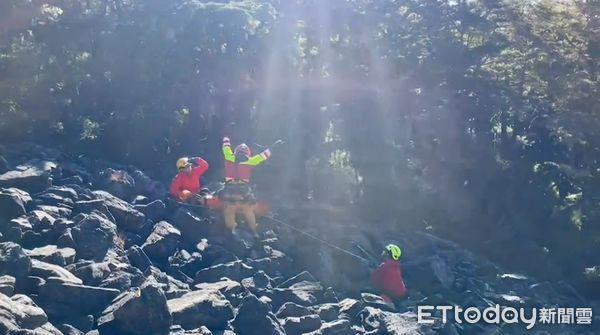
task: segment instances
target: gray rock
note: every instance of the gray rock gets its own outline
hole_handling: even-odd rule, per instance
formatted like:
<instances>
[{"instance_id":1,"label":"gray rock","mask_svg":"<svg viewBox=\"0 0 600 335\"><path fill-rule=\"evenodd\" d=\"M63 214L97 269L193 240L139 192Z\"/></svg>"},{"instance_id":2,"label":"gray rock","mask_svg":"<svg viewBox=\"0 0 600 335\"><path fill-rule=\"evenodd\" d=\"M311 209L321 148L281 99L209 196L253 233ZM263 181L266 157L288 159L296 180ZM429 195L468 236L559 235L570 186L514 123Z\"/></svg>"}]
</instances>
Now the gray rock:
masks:
<instances>
[{"instance_id":1,"label":"gray rock","mask_svg":"<svg viewBox=\"0 0 600 335\"><path fill-rule=\"evenodd\" d=\"M26 210L32 199L27 192L16 188L2 188L0 191L0 223L2 223L26 214Z\"/></svg>"},{"instance_id":2,"label":"gray rock","mask_svg":"<svg viewBox=\"0 0 600 335\"><path fill-rule=\"evenodd\" d=\"M124 293L117 297L109 307L103 311L102 315L98 320L98 327L101 332L120 334L163 334L169 331L172 320L167 304L167 301L164 293L155 282L148 281L140 287Z\"/></svg>"},{"instance_id":3,"label":"gray rock","mask_svg":"<svg viewBox=\"0 0 600 335\"><path fill-rule=\"evenodd\" d=\"M53 186L49 188L42 194L54 194L59 196L63 198L67 198L76 201L80 198L77 192L74 188L66 186Z\"/></svg>"},{"instance_id":4,"label":"gray rock","mask_svg":"<svg viewBox=\"0 0 600 335\"><path fill-rule=\"evenodd\" d=\"M77 213L89 214L95 211L101 213L109 220L115 224L116 220L113 215L109 210L107 206L104 201L105 200L99 199L94 199L92 200L85 200L77 201L74 206L76 214Z\"/></svg>"},{"instance_id":5,"label":"gray rock","mask_svg":"<svg viewBox=\"0 0 600 335\"><path fill-rule=\"evenodd\" d=\"M4 235L6 240L18 243L22 242L22 237L25 232L33 230L33 227L28 217L24 216L19 217L11 220L4 224L0 224L0 232Z\"/></svg>"},{"instance_id":6,"label":"gray rock","mask_svg":"<svg viewBox=\"0 0 600 335\"><path fill-rule=\"evenodd\" d=\"M53 277L65 283L82 284L82 280L77 277L70 272L59 266L34 259L31 259L31 275L46 279L50 277Z\"/></svg>"},{"instance_id":7,"label":"gray rock","mask_svg":"<svg viewBox=\"0 0 600 335\"><path fill-rule=\"evenodd\" d=\"M0 293L0 333L4 334L21 329L30 329L32 330L42 326L48 322L48 318L44 311L35 304L31 299L24 295L16 295L10 298Z\"/></svg>"},{"instance_id":8,"label":"gray rock","mask_svg":"<svg viewBox=\"0 0 600 335\"><path fill-rule=\"evenodd\" d=\"M362 301L365 306L369 306L380 309L386 311L395 311L395 308L385 302L381 296L373 294L367 293L361 293L361 295Z\"/></svg>"},{"instance_id":9,"label":"gray rock","mask_svg":"<svg viewBox=\"0 0 600 335\"><path fill-rule=\"evenodd\" d=\"M247 277L251 274L253 269L245 264L240 260L228 263L216 265L209 268L200 270L196 274L196 282L215 282L219 280L224 277L237 281L239 281L243 278Z\"/></svg>"},{"instance_id":10,"label":"gray rock","mask_svg":"<svg viewBox=\"0 0 600 335\"><path fill-rule=\"evenodd\" d=\"M71 228L66 228L68 229L65 229L61 236L58 237L56 241L57 246L61 248L70 248L75 249L77 246L75 242L73 237Z\"/></svg>"},{"instance_id":11,"label":"gray rock","mask_svg":"<svg viewBox=\"0 0 600 335\"><path fill-rule=\"evenodd\" d=\"M167 260L169 256L175 252L178 246L181 235L180 231L164 220L155 225L150 235L142 246L142 250L152 259L155 259L163 262Z\"/></svg>"},{"instance_id":12,"label":"gray rock","mask_svg":"<svg viewBox=\"0 0 600 335\"><path fill-rule=\"evenodd\" d=\"M133 178L125 171L121 170L116 170L109 168L100 172L96 182L94 184L98 189L102 189L107 191L111 194L117 197L124 199L130 199L133 195L135 188L135 182Z\"/></svg>"},{"instance_id":13,"label":"gray rock","mask_svg":"<svg viewBox=\"0 0 600 335\"><path fill-rule=\"evenodd\" d=\"M348 298L343 300L338 303L339 309L339 313L347 315L350 319L354 319L358 314L364 307L364 305L360 301L353 299Z\"/></svg>"},{"instance_id":14,"label":"gray rock","mask_svg":"<svg viewBox=\"0 0 600 335\"><path fill-rule=\"evenodd\" d=\"M149 269L152 264L150 260L144 251L139 246L135 245L128 249L127 254L128 259L131 265L136 266L141 272L146 273Z\"/></svg>"},{"instance_id":15,"label":"gray rock","mask_svg":"<svg viewBox=\"0 0 600 335\"><path fill-rule=\"evenodd\" d=\"M183 239L188 243L194 245L198 243L209 234L211 222L208 219L202 218L183 208L179 208L175 213L170 223L180 231Z\"/></svg>"},{"instance_id":16,"label":"gray rock","mask_svg":"<svg viewBox=\"0 0 600 335\"><path fill-rule=\"evenodd\" d=\"M292 302L304 306L311 306L317 303L322 295L322 286L318 283L302 281L293 285L288 288L279 288L273 289L271 296L270 296L273 301L273 307L278 308L287 302Z\"/></svg>"},{"instance_id":17,"label":"gray rock","mask_svg":"<svg viewBox=\"0 0 600 335\"><path fill-rule=\"evenodd\" d=\"M276 316L280 319L284 319L290 317L300 317L312 314L312 313L307 307L296 304L291 302L287 302L277 311Z\"/></svg>"},{"instance_id":18,"label":"gray rock","mask_svg":"<svg viewBox=\"0 0 600 335\"><path fill-rule=\"evenodd\" d=\"M403 335L403 334L414 335L421 335L427 333L427 328L417 322L417 318L415 314L405 314L383 311L379 309L371 307L367 307L360 313L360 317L365 330L370 331L374 331L378 334Z\"/></svg>"},{"instance_id":19,"label":"gray rock","mask_svg":"<svg viewBox=\"0 0 600 335\"><path fill-rule=\"evenodd\" d=\"M5 295L9 297L13 295L16 282L16 280L13 276L3 275L5 276L0 276L0 293Z\"/></svg>"},{"instance_id":20,"label":"gray rock","mask_svg":"<svg viewBox=\"0 0 600 335\"><path fill-rule=\"evenodd\" d=\"M44 306L59 304L65 308L75 310L81 314L97 314L107 307L113 299L119 295L119 291L114 289L95 287L70 283L50 277L46 281L40 288L40 303ZM44 309L48 312L48 307Z\"/></svg>"},{"instance_id":21,"label":"gray rock","mask_svg":"<svg viewBox=\"0 0 600 335\"><path fill-rule=\"evenodd\" d=\"M145 215L147 219L151 220L155 220L162 219L166 212L166 206L163 201L159 200L155 200L149 203L141 205L135 205L134 208L139 211Z\"/></svg>"},{"instance_id":22,"label":"gray rock","mask_svg":"<svg viewBox=\"0 0 600 335\"><path fill-rule=\"evenodd\" d=\"M21 189L33 194L34 193L38 193L51 186L51 180L49 171L33 166L21 166L14 170L0 174L0 187L4 187L6 188L13 187Z\"/></svg>"},{"instance_id":23,"label":"gray rock","mask_svg":"<svg viewBox=\"0 0 600 335\"><path fill-rule=\"evenodd\" d=\"M109 249L115 245L117 228L115 224L97 213L92 213L79 222L71 231L74 241L76 244L76 251L79 258L100 260L103 259Z\"/></svg>"},{"instance_id":24,"label":"gray rock","mask_svg":"<svg viewBox=\"0 0 600 335\"><path fill-rule=\"evenodd\" d=\"M64 266L70 264L75 260L75 256L76 252L73 248L59 248L55 245L48 245L48 246L32 249L34 250L27 250L26 253L30 258L61 266Z\"/></svg>"},{"instance_id":25,"label":"gray rock","mask_svg":"<svg viewBox=\"0 0 600 335\"><path fill-rule=\"evenodd\" d=\"M257 335L270 334L274 335L285 334L285 332L275 317L270 311L270 307L267 302L262 301L252 294L249 294L242 299L239 307L238 312L232 324L235 329L235 333L239 335Z\"/></svg>"},{"instance_id":26,"label":"gray rock","mask_svg":"<svg viewBox=\"0 0 600 335\"><path fill-rule=\"evenodd\" d=\"M341 335L354 334L351 330L351 322L346 319L342 319L331 322L323 323L320 329L314 332L308 333L305 335L317 335L315 334L324 335Z\"/></svg>"},{"instance_id":27,"label":"gray rock","mask_svg":"<svg viewBox=\"0 0 600 335\"><path fill-rule=\"evenodd\" d=\"M0 157L0 173L4 173L10 170L10 166L7 160L1 154Z\"/></svg>"},{"instance_id":28,"label":"gray rock","mask_svg":"<svg viewBox=\"0 0 600 335\"><path fill-rule=\"evenodd\" d=\"M227 278L223 278L222 280L216 282L210 283L202 283L195 285L196 290L209 291L220 292L226 297L230 297L234 295L238 294L242 292L242 287L240 283Z\"/></svg>"},{"instance_id":29,"label":"gray rock","mask_svg":"<svg viewBox=\"0 0 600 335\"><path fill-rule=\"evenodd\" d=\"M135 192L138 194L142 194L152 198L159 198L165 195L168 191L164 184L160 182L153 180L149 177L139 170L135 170L131 174L135 182Z\"/></svg>"},{"instance_id":30,"label":"gray rock","mask_svg":"<svg viewBox=\"0 0 600 335\"><path fill-rule=\"evenodd\" d=\"M304 281L315 282L317 281L312 274L311 275L308 271L304 271L285 281L276 287L281 288L288 288L293 285L300 282Z\"/></svg>"},{"instance_id":31,"label":"gray rock","mask_svg":"<svg viewBox=\"0 0 600 335\"><path fill-rule=\"evenodd\" d=\"M36 335L64 335L60 330L50 323L48 322L43 325L33 330L33 334Z\"/></svg>"},{"instance_id":32,"label":"gray rock","mask_svg":"<svg viewBox=\"0 0 600 335\"><path fill-rule=\"evenodd\" d=\"M185 329L192 329L204 326L214 330L225 329L228 321L233 318L233 309L229 301L220 293L213 291L193 291L182 296L176 299L172 299L167 301L169 309L173 317L173 323L181 325Z\"/></svg>"},{"instance_id":33,"label":"gray rock","mask_svg":"<svg viewBox=\"0 0 600 335\"><path fill-rule=\"evenodd\" d=\"M207 327L203 326L202 327L190 330L185 330L179 326L172 326L169 335L213 335L213 334ZM223 332L220 332L217 334L222 335L227 335L227 331ZM234 335L236 334L232 334L230 335Z\"/></svg>"},{"instance_id":34,"label":"gray rock","mask_svg":"<svg viewBox=\"0 0 600 335\"><path fill-rule=\"evenodd\" d=\"M256 295L259 295L271 290L272 289L271 278L263 271L257 271L252 277L246 278L241 281L242 286L247 290Z\"/></svg>"},{"instance_id":35,"label":"gray rock","mask_svg":"<svg viewBox=\"0 0 600 335\"><path fill-rule=\"evenodd\" d=\"M84 335L84 333L78 329L68 324L62 324L56 327L65 335Z\"/></svg>"},{"instance_id":36,"label":"gray rock","mask_svg":"<svg viewBox=\"0 0 600 335\"><path fill-rule=\"evenodd\" d=\"M284 320L283 325L286 335L299 335L313 331L314 331L320 328L322 324L322 322L319 316L314 314L312 315L307 315L299 317L289 317Z\"/></svg>"},{"instance_id":37,"label":"gray rock","mask_svg":"<svg viewBox=\"0 0 600 335\"><path fill-rule=\"evenodd\" d=\"M189 276L194 277L196 273L200 270L205 267L206 262L203 260L203 256L198 252L193 252L191 253L184 249L179 249L173 256L169 257L169 264L171 268L176 269L184 273Z\"/></svg>"},{"instance_id":38,"label":"gray rock","mask_svg":"<svg viewBox=\"0 0 600 335\"><path fill-rule=\"evenodd\" d=\"M338 311L339 309L338 304L334 303L328 303L324 304L315 306L312 307L313 311L320 316L321 320L325 322L331 322L337 320L339 316L339 312Z\"/></svg>"},{"instance_id":39,"label":"gray rock","mask_svg":"<svg viewBox=\"0 0 600 335\"><path fill-rule=\"evenodd\" d=\"M127 231L136 232L143 228L145 220L145 215L138 211L130 204L104 191L94 191L93 194L99 199L103 200L111 214L114 216L116 224L122 229Z\"/></svg>"},{"instance_id":40,"label":"gray rock","mask_svg":"<svg viewBox=\"0 0 600 335\"><path fill-rule=\"evenodd\" d=\"M430 265L435 276L437 278L444 288L448 289L452 286L455 280L455 277L447 262L441 258L436 256L431 258L431 262Z\"/></svg>"},{"instance_id":41,"label":"gray rock","mask_svg":"<svg viewBox=\"0 0 600 335\"><path fill-rule=\"evenodd\" d=\"M0 275L9 275L14 277L18 280L25 277L30 273L31 267L31 261L24 251L19 245L12 242L0 243Z\"/></svg>"},{"instance_id":42,"label":"gray rock","mask_svg":"<svg viewBox=\"0 0 600 335\"><path fill-rule=\"evenodd\" d=\"M61 196L61 195L53 193L46 193L46 192L36 196L35 199L36 203L40 203L45 205L61 207L72 208L75 202L70 198Z\"/></svg>"}]
</instances>

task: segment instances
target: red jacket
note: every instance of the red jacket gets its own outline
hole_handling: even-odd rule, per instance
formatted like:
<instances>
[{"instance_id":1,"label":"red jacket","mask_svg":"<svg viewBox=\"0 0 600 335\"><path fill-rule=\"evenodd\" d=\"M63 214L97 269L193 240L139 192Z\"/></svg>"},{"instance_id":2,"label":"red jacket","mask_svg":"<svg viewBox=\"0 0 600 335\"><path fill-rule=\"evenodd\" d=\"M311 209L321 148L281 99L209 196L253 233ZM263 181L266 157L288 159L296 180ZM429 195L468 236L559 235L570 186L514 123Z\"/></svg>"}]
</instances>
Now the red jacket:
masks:
<instances>
[{"instance_id":1,"label":"red jacket","mask_svg":"<svg viewBox=\"0 0 600 335\"><path fill-rule=\"evenodd\" d=\"M198 157L195 161L197 166L193 167L190 173L183 172L179 172L173 179L170 186L170 193L172 197L182 200L181 193L185 190L189 191L192 193L198 193L201 188L200 177L207 171L209 164L203 159Z\"/></svg>"},{"instance_id":2,"label":"red jacket","mask_svg":"<svg viewBox=\"0 0 600 335\"><path fill-rule=\"evenodd\" d=\"M371 273L371 281L373 286L382 291L382 293L393 299L401 298L405 295L406 291L405 285L403 281L401 270L399 262L389 259L382 262L376 270Z\"/></svg>"}]
</instances>

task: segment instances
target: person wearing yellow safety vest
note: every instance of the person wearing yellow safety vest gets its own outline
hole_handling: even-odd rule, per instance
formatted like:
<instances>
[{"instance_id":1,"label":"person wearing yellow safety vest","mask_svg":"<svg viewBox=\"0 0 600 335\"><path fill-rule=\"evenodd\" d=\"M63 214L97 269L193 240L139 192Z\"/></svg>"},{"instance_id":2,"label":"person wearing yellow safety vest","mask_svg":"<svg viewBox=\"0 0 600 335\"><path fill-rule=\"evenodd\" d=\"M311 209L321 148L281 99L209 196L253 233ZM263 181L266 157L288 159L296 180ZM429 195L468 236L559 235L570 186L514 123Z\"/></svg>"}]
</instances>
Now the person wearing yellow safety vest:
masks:
<instances>
[{"instance_id":1,"label":"person wearing yellow safety vest","mask_svg":"<svg viewBox=\"0 0 600 335\"><path fill-rule=\"evenodd\" d=\"M224 137L222 147L225 163L225 188L219 193L219 197L223 203L223 214L226 227L236 234L237 223L236 222L236 214L240 213L244 216L246 223L255 236L257 235L257 226L255 214L255 199L250 184L252 169L267 160L271 154L271 149L269 148L256 155L252 155L251 149L244 143L240 144L232 150L229 137ZM278 141L273 144L278 144L282 141Z\"/></svg>"}]
</instances>

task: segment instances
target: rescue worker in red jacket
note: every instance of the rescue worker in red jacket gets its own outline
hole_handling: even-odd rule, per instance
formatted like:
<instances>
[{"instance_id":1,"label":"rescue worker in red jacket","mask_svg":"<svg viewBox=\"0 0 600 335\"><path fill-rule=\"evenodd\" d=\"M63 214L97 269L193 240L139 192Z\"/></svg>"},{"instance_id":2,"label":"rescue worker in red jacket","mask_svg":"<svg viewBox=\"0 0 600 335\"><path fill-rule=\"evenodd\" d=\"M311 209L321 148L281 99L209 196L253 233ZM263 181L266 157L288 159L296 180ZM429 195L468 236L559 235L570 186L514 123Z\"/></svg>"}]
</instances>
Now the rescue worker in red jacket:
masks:
<instances>
[{"instance_id":1,"label":"rescue worker in red jacket","mask_svg":"<svg viewBox=\"0 0 600 335\"><path fill-rule=\"evenodd\" d=\"M370 277L372 285L380 292L382 297L386 302L390 303L394 300L401 298L405 295L406 291L405 285L403 279L399 261L401 254L401 250L396 244L388 244L382 253L382 261L376 269L372 272Z\"/></svg>"},{"instance_id":2,"label":"rescue worker in red jacket","mask_svg":"<svg viewBox=\"0 0 600 335\"><path fill-rule=\"evenodd\" d=\"M255 206L256 202L250 184L252 169L267 160L271 154L271 150L269 148L256 155L252 155L251 149L244 143L237 146L232 150L229 137L224 137L223 142L222 149L225 161L225 188L220 192L219 197L223 203L223 214L226 227L235 235L237 226L236 218L236 214L241 213L244 217L246 223L255 236L257 235L257 226L255 212ZM282 142L277 140L276 144Z\"/></svg>"},{"instance_id":3,"label":"rescue worker in red jacket","mask_svg":"<svg viewBox=\"0 0 600 335\"><path fill-rule=\"evenodd\" d=\"M207 162L200 157L183 157L177 160L176 165L179 172L172 180L170 186L170 193L172 197L180 201L191 202L195 202L195 199L200 199L199 194L201 187L200 177L206 172L209 166Z\"/></svg>"}]
</instances>

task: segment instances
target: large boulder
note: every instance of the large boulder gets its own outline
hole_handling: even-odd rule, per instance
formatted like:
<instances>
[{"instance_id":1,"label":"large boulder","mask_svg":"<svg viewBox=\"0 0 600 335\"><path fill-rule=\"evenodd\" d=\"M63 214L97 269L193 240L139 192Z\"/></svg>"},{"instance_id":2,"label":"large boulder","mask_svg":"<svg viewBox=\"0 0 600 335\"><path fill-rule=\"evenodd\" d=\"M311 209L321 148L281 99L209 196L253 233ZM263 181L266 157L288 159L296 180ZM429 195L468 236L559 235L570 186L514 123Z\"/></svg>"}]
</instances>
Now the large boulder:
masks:
<instances>
[{"instance_id":1,"label":"large boulder","mask_svg":"<svg viewBox=\"0 0 600 335\"><path fill-rule=\"evenodd\" d=\"M118 296L108 308L103 311L102 315L98 320L98 327L101 332L120 334L163 334L168 332L172 322L172 318L167 305L167 300L163 291L152 280L144 283L141 287L133 289Z\"/></svg>"},{"instance_id":2,"label":"large boulder","mask_svg":"<svg viewBox=\"0 0 600 335\"><path fill-rule=\"evenodd\" d=\"M28 217L26 216L21 216L4 223L0 223L0 232L4 237L5 240L20 243L22 242L22 238L25 232L33 230L33 227Z\"/></svg>"},{"instance_id":3,"label":"large boulder","mask_svg":"<svg viewBox=\"0 0 600 335\"><path fill-rule=\"evenodd\" d=\"M109 210L104 201L100 199L95 199L91 200L84 200L78 201L74 204L75 212L80 213L88 214L94 211L101 213L108 219L114 223L116 220L112 214Z\"/></svg>"},{"instance_id":4,"label":"large boulder","mask_svg":"<svg viewBox=\"0 0 600 335\"><path fill-rule=\"evenodd\" d=\"M115 170L111 168L107 168L99 173L99 175L94 185L96 188L104 190L117 197L124 199L129 199L133 196L135 188L135 181L126 171L120 170Z\"/></svg>"},{"instance_id":5,"label":"large boulder","mask_svg":"<svg viewBox=\"0 0 600 335\"><path fill-rule=\"evenodd\" d=\"M33 194L34 193L38 193L51 186L50 171L38 166L26 165L24 166L18 166L17 169L0 174L0 187L4 187L6 188L13 187L21 189Z\"/></svg>"},{"instance_id":6,"label":"large boulder","mask_svg":"<svg viewBox=\"0 0 600 335\"><path fill-rule=\"evenodd\" d=\"M210 283L202 283L195 285L195 289L203 291L210 291L219 292L223 294L227 298L230 300L236 295L242 292L242 287L240 283L227 278L223 278L222 280L216 282Z\"/></svg>"},{"instance_id":7,"label":"large boulder","mask_svg":"<svg viewBox=\"0 0 600 335\"><path fill-rule=\"evenodd\" d=\"M234 315L232 306L221 293L211 290L203 291L193 291L184 295L179 298L168 300L168 306L173 318L173 323L181 325L184 329L192 329L197 328L203 325L212 330L222 330L226 328L228 321L232 319Z\"/></svg>"},{"instance_id":8,"label":"large boulder","mask_svg":"<svg viewBox=\"0 0 600 335\"><path fill-rule=\"evenodd\" d=\"M153 180L149 177L139 170L135 170L131 174L135 182L135 190L137 194L142 194L147 196L151 198L159 198L163 196L169 191L164 184L160 182Z\"/></svg>"},{"instance_id":9,"label":"large boulder","mask_svg":"<svg viewBox=\"0 0 600 335\"><path fill-rule=\"evenodd\" d=\"M10 297L11 296L13 295L15 287L16 282L16 278L12 277L13 276L3 275L5 276L0 276L0 293Z\"/></svg>"},{"instance_id":10,"label":"large boulder","mask_svg":"<svg viewBox=\"0 0 600 335\"><path fill-rule=\"evenodd\" d=\"M147 219L151 220L155 220L162 219L166 212L166 206L163 201L159 200L155 200L146 204L134 205L134 208L139 211L145 215Z\"/></svg>"},{"instance_id":11,"label":"large boulder","mask_svg":"<svg viewBox=\"0 0 600 335\"><path fill-rule=\"evenodd\" d=\"M183 240L192 245L199 243L205 237L211 232L211 222L209 219L200 217L189 210L180 207L175 213L173 217L170 221L172 225L176 227L181 232Z\"/></svg>"},{"instance_id":12,"label":"large boulder","mask_svg":"<svg viewBox=\"0 0 600 335\"><path fill-rule=\"evenodd\" d=\"M351 318L357 316L360 311L364 308L364 306L362 302L355 299L347 298L338 303L339 311L340 314L344 314Z\"/></svg>"},{"instance_id":13,"label":"large boulder","mask_svg":"<svg viewBox=\"0 0 600 335\"><path fill-rule=\"evenodd\" d=\"M81 284L83 283L81 279L77 277L70 272L60 266L48 263L34 259L30 260L32 265L31 270L31 275L42 278L46 279L52 277L66 283Z\"/></svg>"},{"instance_id":14,"label":"large boulder","mask_svg":"<svg viewBox=\"0 0 600 335\"><path fill-rule=\"evenodd\" d=\"M150 268L152 264L149 258L143 250L139 246L135 245L128 249L127 253L127 257L131 265L137 268L145 274Z\"/></svg>"},{"instance_id":15,"label":"large boulder","mask_svg":"<svg viewBox=\"0 0 600 335\"><path fill-rule=\"evenodd\" d=\"M323 294L322 286L319 283L315 282L302 281L293 285L288 288L279 288L273 289L271 297L273 301L273 307L278 308L287 302L292 302L304 306L310 306L314 305L319 301Z\"/></svg>"},{"instance_id":16,"label":"large boulder","mask_svg":"<svg viewBox=\"0 0 600 335\"><path fill-rule=\"evenodd\" d=\"M241 335L265 335L263 334L276 335L285 334L285 332L274 315L270 311L270 306L266 302L259 299L254 294L249 294L242 299L242 300L234 321L232 323L236 334Z\"/></svg>"},{"instance_id":17,"label":"large boulder","mask_svg":"<svg viewBox=\"0 0 600 335\"><path fill-rule=\"evenodd\" d=\"M284 319L290 317L300 317L312 314L310 310L306 307L291 302L287 302L277 311L276 316L280 319Z\"/></svg>"},{"instance_id":18,"label":"large boulder","mask_svg":"<svg viewBox=\"0 0 600 335\"><path fill-rule=\"evenodd\" d=\"M0 293L0 334L13 334L22 329L26 329L33 330L44 325L48 322L48 318L45 312L40 308L28 297L24 295L16 295L10 298L5 295Z\"/></svg>"},{"instance_id":19,"label":"large boulder","mask_svg":"<svg viewBox=\"0 0 600 335\"><path fill-rule=\"evenodd\" d=\"M283 325L284 330L285 328L286 335L299 335L314 331L320 328L322 324L322 322L319 316L313 314L299 317L289 317L284 320Z\"/></svg>"},{"instance_id":20,"label":"large boulder","mask_svg":"<svg viewBox=\"0 0 600 335\"><path fill-rule=\"evenodd\" d=\"M199 252L194 252L190 253L185 249L179 249L174 255L169 257L169 266L173 269L181 272L189 276L194 277L196 273L200 270L205 267L205 263L202 254Z\"/></svg>"},{"instance_id":21,"label":"large boulder","mask_svg":"<svg viewBox=\"0 0 600 335\"><path fill-rule=\"evenodd\" d=\"M32 249L34 250L27 250L26 253L30 258L35 259L57 265L64 266L72 263L75 259L76 251L72 248L59 248L55 245L48 245L48 246Z\"/></svg>"},{"instance_id":22,"label":"large boulder","mask_svg":"<svg viewBox=\"0 0 600 335\"><path fill-rule=\"evenodd\" d=\"M0 191L0 224L4 225L8 221L10 220L26 214L26 210L30 203L31 203L32 199L28 193L22 190L15 188L2 188Z\"/></svg>"},{"instance_id":23,"label":"large boulder","mask_svg":"<svg viewBox=\"0 0 600 335\"><path fill-rule=\"evenodd\" d=\"M79 314L97 314L104 310L120 293L117 289L104 288L75 284L66 282L57 278L49 277L46 281L39 289L40 293L39 295L40 303L48 313L54 316L59 316L71 313L75 311Z\"/></svg>"},{"instance_id":24,"label":"large boulder","mask_svg":"<svg viewBox=\"0 0 600 335\"><path fill-rule=\"evenodd\" d=\"M142 246L142 250L152 259L154 259L160 262L166 262L169 256L171 256L177 249L181 235L180 231L164 220L155 225L150 235Z\"/></svg>"},{"instance_id":25,"label":"large boulder","mask_svg":"<svg viewBox=\"0 0 600 335\"><path fill-rule=\"evenodd\" d=\"M31 270L31 259L26 254L24 250L19 245L12 242L0 243L0 275L9 275L14 277L18 280L27 277Z\"/></svg>"},{"instance_id":26,"label":"large boulder","mask_svg":"<svg viewBox=\"0 0 600 335\"><path fill-rule=\"evenodd\" d=\"M117 233L116 234L117 229L116 225L98 213L93 213L84 217L71 231L71 233L76 244L77 257L81 258L90 259L95 259L99 260L103 259L109 249L115 245Z\"/></svg>"},{"instance_id":27,"label":"large boulder","mask_svg":"<svg viewBox=\"0 0 600 335\"><path fill-rule=\"evenodd\" d=\"M271 285L272 279L263 271L257 271L252 277L246 278L241 281L241 283L245 290L249 291L249 292L258 296L265 295L269 293L272 289L272 283Z\"/></svg>"},{"instance_id":28,"label":"large boulder","mask_svg":"<svg viewBox=\"0 0 600 335\"><path fill-rule=\"evenodd\" d=\"M108 209L114 217L118 226L122 229L127 231L136 232L140 230L144 227L145 217L142 213L136 210L132 205L109 193L104 191L94 191L93 194L99 199L103 200Z\"/></svg>"}]
</instances>

